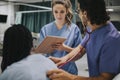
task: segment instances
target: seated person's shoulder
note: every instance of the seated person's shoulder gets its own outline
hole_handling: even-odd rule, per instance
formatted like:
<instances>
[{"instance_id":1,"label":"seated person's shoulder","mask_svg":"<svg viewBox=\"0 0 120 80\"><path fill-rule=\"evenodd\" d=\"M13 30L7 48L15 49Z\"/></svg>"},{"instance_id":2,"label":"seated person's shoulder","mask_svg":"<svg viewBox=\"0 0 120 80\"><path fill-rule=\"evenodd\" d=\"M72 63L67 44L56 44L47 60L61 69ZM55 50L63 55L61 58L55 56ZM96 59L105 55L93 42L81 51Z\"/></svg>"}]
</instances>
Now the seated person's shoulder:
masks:
<instances>
[{"instance_id":1,"label":"seated person's shoulder","mask_svg":"<svg viewBox=\"0 0 120 80\"><path fill-rule=\"evenodd\" d=\"M32 77L30 73L25 67L23 68L20 66L19 68L18 66L16 67L13 65L9 66L8 66L6 70L1 74L0 79L1 80L32 80Z\"/></svg>"},{"instance_id":2,"label":"seated person's shoulder","mask_svg":"<svg viewBox=\"0 0 120 80\"><path fill-rule=\"evenodd\" d=\"M113 80L120 80L120 73L118 75L117 74Z\"/></svg>"}]
</instances>

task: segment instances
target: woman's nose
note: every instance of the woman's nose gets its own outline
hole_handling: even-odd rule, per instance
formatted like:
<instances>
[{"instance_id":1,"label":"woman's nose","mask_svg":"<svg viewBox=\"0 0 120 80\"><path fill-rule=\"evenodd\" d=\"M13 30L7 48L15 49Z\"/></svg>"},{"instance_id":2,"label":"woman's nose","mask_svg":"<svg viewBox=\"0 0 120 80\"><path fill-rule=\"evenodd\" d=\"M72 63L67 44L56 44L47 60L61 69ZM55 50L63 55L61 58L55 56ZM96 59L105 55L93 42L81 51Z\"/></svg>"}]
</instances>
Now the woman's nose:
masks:
<instances>
[{"instance_id":1,"label":"woman's nose","mask_svg":"<svg viewBox=\"0 0 120 80\"><path fill-rule=\"evenodd\" d=\"M58 12L57 17L61 17L61 14L59 13Z\"/></svg>"}]
</instances>

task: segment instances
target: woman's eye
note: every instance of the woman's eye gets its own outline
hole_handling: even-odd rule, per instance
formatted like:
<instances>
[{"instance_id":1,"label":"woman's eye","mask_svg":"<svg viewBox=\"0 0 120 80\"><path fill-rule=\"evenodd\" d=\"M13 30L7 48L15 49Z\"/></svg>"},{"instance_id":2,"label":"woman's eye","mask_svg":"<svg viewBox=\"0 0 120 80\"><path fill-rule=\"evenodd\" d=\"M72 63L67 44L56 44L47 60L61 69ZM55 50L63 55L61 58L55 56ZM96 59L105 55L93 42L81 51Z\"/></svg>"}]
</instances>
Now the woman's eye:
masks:
<instances>
[{"instance_id":1,"label":"woman's eye","mask_svg":"<svg viewBox=\"0 0 120 80\"><path fill-rule=\"evenodd\" d=\"M58 13L58 11L53 11L56 13Z\"/></svg>"},{"instance_id":2,"label":"woman's eye","mask_svg":"<svg viewBox=\"0 0 120 80\"><path fill-rule=\"evenodd\" d=\"M64 13L66 11L62 11L59 13Z\"/></svg>"},{"instance_id":3,"label":"woman's eye","mask_svg":"<svg viewBox=\"0 0 120 80\"><path fill-rule=\"evenodd\" d=\"M64 11L59 11L61 12L55 11L54 12L54 13L58 14L56 13L61 13L62 14L66 12Z\"/></svg>"}]
</instances>

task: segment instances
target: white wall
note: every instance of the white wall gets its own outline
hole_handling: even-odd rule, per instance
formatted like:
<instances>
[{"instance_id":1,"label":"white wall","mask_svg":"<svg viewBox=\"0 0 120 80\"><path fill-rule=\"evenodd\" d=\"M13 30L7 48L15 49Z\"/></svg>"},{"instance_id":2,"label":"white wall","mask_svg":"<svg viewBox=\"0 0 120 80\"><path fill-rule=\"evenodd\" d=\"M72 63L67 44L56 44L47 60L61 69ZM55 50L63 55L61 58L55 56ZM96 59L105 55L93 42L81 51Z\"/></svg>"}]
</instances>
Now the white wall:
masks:
<instances>
[{"instance_id":1,"label":"white wall","mask_svg":"<svg viewBox=\"0 0 120 80\"><path fill-rule=\"evenodd\" d=\"M0 14L5 14L5 15L8 15L8 18L7 18L7 23L0 23L0 42L3 39L3 35L5 31L8 27L11 26L11 24L14 24L15 23L15 11L17 11L16 7L14 8L14 6L13 3L8 3L8 4L2 5L0 4ZM110 13L111 20L117 20L120 21L120 12L112 12L112 13ZM77 21L80 21L80 19L78 18L78 16L77 16ZM1 3L1 2L0 2Z\"/></svg>"},{"instance_id":2,"label":"white wall","mask_svg":"<svg viewBox=\"0 0 120 80\"><path fill-rule=\"evenodd\" d=\"M110 13L111 20L116 21L120 21L120 12L114 12Z\"/></svg>"},{"instance_id":3,"label":"white wall","mask_svg":"<svg viewBox=\"0 0 120 80\"><path fill-rule=\"evenodd\" d=\"M0 23L0 41L4 40L3 39L3 35L6 29L10 26L12 25L10 24L14 24L14 16L15 12L14 14L15 10L14 12L14 7L12 3L5 3L7 4L0 5L0 14L3 14L8 15L7 20L7 22L5 23Z\"/></svg>"},{"instance_id":4,"label":"white wall","mask_svg":"<svg viewBox=\"0 0 120 80\"><path fill-rule=\"evenodd\" d=\"M120 21L120 12L111 12L110 15L110 19L114 21ZM79 23L80 20L78 16L77 15L77 20Z\"/></svg>"}]
</instances>

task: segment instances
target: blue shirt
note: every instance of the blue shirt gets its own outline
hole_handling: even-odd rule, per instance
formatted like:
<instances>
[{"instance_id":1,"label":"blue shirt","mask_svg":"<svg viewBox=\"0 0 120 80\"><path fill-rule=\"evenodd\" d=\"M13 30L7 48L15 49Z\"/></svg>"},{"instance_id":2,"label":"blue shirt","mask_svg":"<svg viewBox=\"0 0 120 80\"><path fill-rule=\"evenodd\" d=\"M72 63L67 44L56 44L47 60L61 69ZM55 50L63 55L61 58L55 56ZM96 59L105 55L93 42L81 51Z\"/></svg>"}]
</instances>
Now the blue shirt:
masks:
<instances>
[{"instance_id":1,"label":"blue shirt","mask_svg":"<svg viewBox=\"0 0 120 80\"><path fill-rule=\"evenodd\" d=\"M56 27L55 22L52 22L48 24L43 27L42 28L40 32L40 42L47 36L57 36L66 38L66 42L65 40L64 44L73 48L78 46L80 43L82 38L81 37L81 33L77 25L76 25L72 23L71 24L71 25L67 27L66 23L60 30ZM75 62L71 62L67 64L62 67L62 69L63 69L69 72L70 73L75 74L79 73L78 72ZM48 55L48 56L61 57L66 56L64 55L69 54L65 51L61 51L55 50L54 52Z\"/></svg>"},{"instance_id":2,"label":"blue shirt","mask_svg":"<svg viewBox=\"0 0 120 80\"><path fill-rule=\"evenodd\" d=\"M56 69L57 67L51 60L45 57L40 54L34 54L29 56L26 58L25 58L22 60L18 62L14 63L6 68L6 69L0 76L0 80L49 80L46 75L47 75L46 73L47 71L52 69Z\"/></svg>"},{"instance_id":3,"label":"blue shirt","mask_svg":"<svg viewBox=\"0 0 120 80\"><path fill-rule=\"evenodd\" d=\"M95 76L99 76L101 72L102 73L105 73L103 72L114 74L118 74L120 71L120 35L114 26L110 21L107 25L102 26L96 30L94 31L90 34L90 38L86 46L85 46L87 54L88 61L89 73L91 77ZM87 38L85 39L88 39L88 35L87 33ZM85 41L84 39L83 43Z\"/></svg>"}]
</instances>

